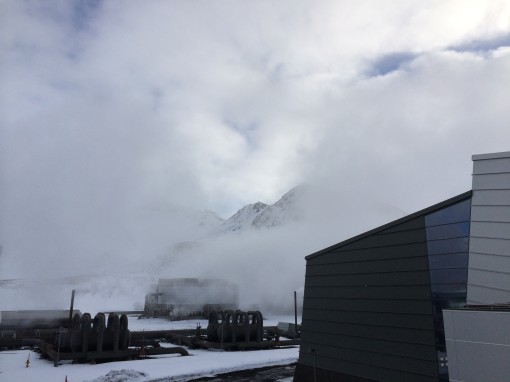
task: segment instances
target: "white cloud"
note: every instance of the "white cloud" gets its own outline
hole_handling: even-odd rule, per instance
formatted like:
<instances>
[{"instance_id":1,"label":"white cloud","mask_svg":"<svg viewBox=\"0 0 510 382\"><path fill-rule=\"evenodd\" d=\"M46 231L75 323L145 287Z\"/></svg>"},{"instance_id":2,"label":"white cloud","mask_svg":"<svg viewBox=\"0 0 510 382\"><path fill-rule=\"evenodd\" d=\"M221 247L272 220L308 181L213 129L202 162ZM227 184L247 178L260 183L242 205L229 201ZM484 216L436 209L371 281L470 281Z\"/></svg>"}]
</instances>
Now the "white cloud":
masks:
<instances>
[{"instance_id":1,"label":"white cloud","mask_svg":"<svg viewBox=\"0 0 510 382\"><path fill-rule=\"evenodd\" d=\"M184 234L172 221L155 234L134 235L144 229L133 220L150 206L162 208L179 205L213 209L225 216L245 204L259 200L272 203L298 182L322 184L341 211L345 203L360 205L364 197L377 199L410 212L470 188L470 154L508 150L510 113L506 97L510 60L504 43L510 34L510 7L507 1L458 1L393 2L376 3L372 1L274 2L204 2L174 1L124 2L104 1L89 9L77 9L74 2L3 1L0 7L0 171L1 244L5 247L0 263L15 255L26 260L40 252L42 266L48 258L61 260L70 254L86 254L157 252ZM491 47L487 53L452 48L475 43ZM376 67L385 63L389 71Z\"/></svg>"}]
</instances>

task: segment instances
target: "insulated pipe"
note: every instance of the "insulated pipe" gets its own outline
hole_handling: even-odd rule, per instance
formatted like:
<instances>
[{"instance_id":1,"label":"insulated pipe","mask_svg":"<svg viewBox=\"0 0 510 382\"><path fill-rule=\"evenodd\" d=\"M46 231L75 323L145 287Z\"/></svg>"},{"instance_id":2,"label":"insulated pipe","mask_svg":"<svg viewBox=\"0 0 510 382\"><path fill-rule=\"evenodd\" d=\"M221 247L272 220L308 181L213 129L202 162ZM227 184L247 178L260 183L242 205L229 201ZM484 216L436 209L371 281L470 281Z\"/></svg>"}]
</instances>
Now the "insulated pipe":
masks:
<instances>
[{"instance_id":1,"label":"insulated pipe","mask_svg":"<svg viewBox=\"0 0 510 382\"><path fill-rule=\"evenodd\" d=\"M127 349L129 345L129 336L130 334L128 328L128 318L126 314L122 314L120 317L120 328L119 347L122 351L123 350Z\"/></svg>"},{"instance_id":2,"label":"insulated pipe","mask_svg":"<svg viewBox=\"0 0 510 382\"><path fill-rule=\"evenodd\" d=\"M209 315L208 322L209 324L214 323L218 323L218 315L216 311L212 311Z\"/></svg>"},{"instance_id":3,"label":"insulated pipe","mask_svg":"<svg viewBox=\"0 0 510 382\"><path fill-rule=\"evenodd\" d=\"M82 352L85 353L88 351L89 335L91 327L91 317L89 313L85 313L82 317Z\"/></svg>"},{"instance_id":4,"label":"insulated pipe","mask_svg":"<svg viewBox=\"0 0 510 382\"><path fill-rule=\"evenodd\" d=\"M235 314L233 310L228 310L224 312L224 319L222 323L223 331L224 338L229 339L233 342L235 342L235 334L233 329L233 325L234 317Z\"/></svg>"},{"instance_id":5,"label":"insulated pipe","mask_svg":"<svg viewBox=\"0 0 510 382\"><path fill-rule=\"evenodd\" d=\"M252 316L252 317L250 325L250 340L258 341L262 341L263 337L263 317L260 311L249 311L247 315Z\"/></svg>"},{"instance_id":6,"label":"insulated pipe","mask_svg":"<svg viewBox=\"0 0 510 382\"><path fill-rule=\"evenodd\" d=\"M181 347L173 347L169 348L149 348L145 350L147 355L154 355L173 354L179 354L183 356L189 356L189 353L185 348Z\"/></svg>"},{"instance_id":7,"label":"insulated pipe","mask_svg":"<svg viewBox=\"0 0 510 382\"><path fill-rule=\"evenodd\" d=\"M235 322L236 330L235 328L236 336L236 340L249 341L249 333L250 329L249 322L249 318L247 313L239 310L237 312L236 310Z\"/></svg>"},{"instance_id":8,"label":"insulated pipe","mask_svg":"<svg viewBox=\"0 0 510 382\"><path fill-rule=\"evenodd\" d=\"M72 328L75 329L79 329L81 326L81 315L79 313L75 313L73 316L72 321Z\"/></svg>"},{"instance_id":9,"label":"insulated pipe","mask_svg":"<svg viewBox=\"0 0 510 382\"><path fill-rule=\"evenodd\" d=\"M105 327L105 317L104 313L97 313L94 319L94 332L97 336L97 342L96 351L98 352L102 352L103 348L103 344Z\"/></svg>"},{"instance_id":10,"label":"insulated pipe","mask_svg":"<svg viewBox=\"0 0 510 382\"><path fill-rule=\"evenodd\" d=\"M218 318L218 314L216 311L212 311L209 315L207 331L207 340L210 341L218 341L218 332L217 334L219 326Z\"/></svg>"},{"instance_id":11,"label":"insulated pipe","mask_svg":"<svg viewBox=\"0 0 510 382\"><path fill-rule=\"evenodd\" d=\"M112 313L108 315L107 330L112 335L113 339L113 350L114 352L118 352L119 348L119 317L116 313Z\"/></svg>"}]
</instances>

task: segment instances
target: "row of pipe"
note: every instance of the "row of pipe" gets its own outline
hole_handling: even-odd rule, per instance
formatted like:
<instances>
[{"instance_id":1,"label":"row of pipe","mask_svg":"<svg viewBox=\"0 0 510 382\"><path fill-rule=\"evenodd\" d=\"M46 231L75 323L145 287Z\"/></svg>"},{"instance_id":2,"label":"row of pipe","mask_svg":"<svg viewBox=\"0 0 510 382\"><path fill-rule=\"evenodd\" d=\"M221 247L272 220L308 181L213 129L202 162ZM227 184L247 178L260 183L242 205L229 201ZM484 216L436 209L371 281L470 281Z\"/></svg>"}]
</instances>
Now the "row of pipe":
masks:
<instances>
[{"instance_id":1,"label":"row of pipe","mask_svg":"<svg viewBox=\"0 0 510 382\"><path fill-rule=\"evenodd\" d=\"M259 342L263 340L263 317L260 311L250 311L246 312L239 310L228 310L224 311L214 311L210 313L208 322L207 333L207 341L214 342L247 342L254 341Z\"/></svg>"},{"instance_id":2,"label":"row of pipe","mask_svg":"<svg viewBox=\"0 0 510 382\"><path fill-rule=\"evenodd\" d=\"M119 317L119 315L114 313L109 314L107 321L104 313L98 313L92 321L90 313L85 313L81 316L75 313L72 320L72 325L63 341L59 338L60 344L60 348L68 349L73 352L82 352L97 351L95 352L110 351L117 352L128 348L130 340L130 333L128 329L128 319L127 315L123 314Z\"/></svg>"}]
</instances>

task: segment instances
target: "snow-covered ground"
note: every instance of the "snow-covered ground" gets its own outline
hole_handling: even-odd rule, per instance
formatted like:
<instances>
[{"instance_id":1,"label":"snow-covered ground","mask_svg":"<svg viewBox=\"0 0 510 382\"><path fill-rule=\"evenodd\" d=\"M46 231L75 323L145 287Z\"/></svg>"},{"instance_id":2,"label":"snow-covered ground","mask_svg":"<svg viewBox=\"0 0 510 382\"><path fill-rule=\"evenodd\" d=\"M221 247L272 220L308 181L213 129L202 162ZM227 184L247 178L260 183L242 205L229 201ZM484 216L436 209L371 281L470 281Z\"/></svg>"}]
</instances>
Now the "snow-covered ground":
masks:
<instances>
[{"instance_id":1,"label":"snow-covered ground","mask_svg":"<svg viewBox=\"0 0 510 382\"><path fill-rule=\"evenodd\" d=\"M233 352L223 352L203 350L189 350L191 356L185 357L178 355L165 355L142 360L106 363L93 365L89 364L72 364L66 361L58 367L54 367L52 362L40 359L38 354L27 350L6 351L0 352L0 381L15 381L32 382L47 381L64 382L67 376L67 382L93 381L98 382L118 382L122 381L137 382L142 382L165 378L172 381L185 381L201 376L208 376L222 373L268 366L289 364L297 361L299 349L297 346L292 348ZM195 328L198 322L203 327L207 327L207 322L203 320L176 321L172 322L160 319L139 319L130 316L129 326L132 331L145 330L157 330ZM293 321L292 317L285 316L281 317L269 317L264 321L264 325L276 325L278 321ZM30 353L30 363L28 368L24 365Z\"/></svg>"}]
</instances>

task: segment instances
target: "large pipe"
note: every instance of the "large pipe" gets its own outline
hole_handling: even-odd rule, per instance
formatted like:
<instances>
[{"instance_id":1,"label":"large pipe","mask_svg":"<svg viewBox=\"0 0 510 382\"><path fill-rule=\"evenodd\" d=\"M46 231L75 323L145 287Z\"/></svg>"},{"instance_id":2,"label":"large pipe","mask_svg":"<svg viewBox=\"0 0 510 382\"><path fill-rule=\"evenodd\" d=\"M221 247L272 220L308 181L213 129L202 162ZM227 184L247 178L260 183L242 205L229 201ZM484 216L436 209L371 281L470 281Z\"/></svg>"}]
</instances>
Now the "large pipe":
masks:
<instances>
[{"instance_id":1,"label":"large pipe","mask_svg":"<svg viewBox=\"0 0 510 382\"><path fill-rule=\"evenodd\" d=\"M99 352L103 351L104 332L105 330L105 316L103 313L99 313L95 316L94 321L94 334L98 336L97 337L96 351Z\"/></svg>"},{"instance_id":2,"label":"large pipe","mask_svg":"<svg viewBox=\"0 0 510 382\"><path fill-rule=\"evenodd\" d=\"M169 348L148 348L145 350L147 355L155 355L174 354L179 354L183 356L189 356L189 353L185 348L181 347L173 347Z\"/></svg>"},{"instance_id":3,"label":"large pipe","mask_svg":"<svg viewBox=\"0 0 510 382\"><path fill-rule=\"evenodd\" d=\"M126 314L122 314L120 317L119 322L120 329L119 330L119 346L121 350L124 350L128 348L129 344L129 337L128 322L128 318Z\"/></svg>"},{"instance_id":4,"label":"large pipe","mask_svg":"<svg viewBox=\"0 0 510 382\"><path fill-rule=\"evenodd\" d=\"M82 334L82 353L87 353L88 351L89 335L91 328L91 317L89 313L85 313L82 317L82 329L81 327Z\"/></svg>"},{"instance_id":5,"label":"large pipe","mask_svg":"<svg viewBox=\"0 0 510 382\"><path fill-rule=\"evenodd\" d=\"M119 317L116 313L111 313L108 317L107 325L107 329L113 336L113 351L118 353L119 349L119 344L120 334L119 336L120 328L120 322Z\"/></svg>"}]
</instances>

